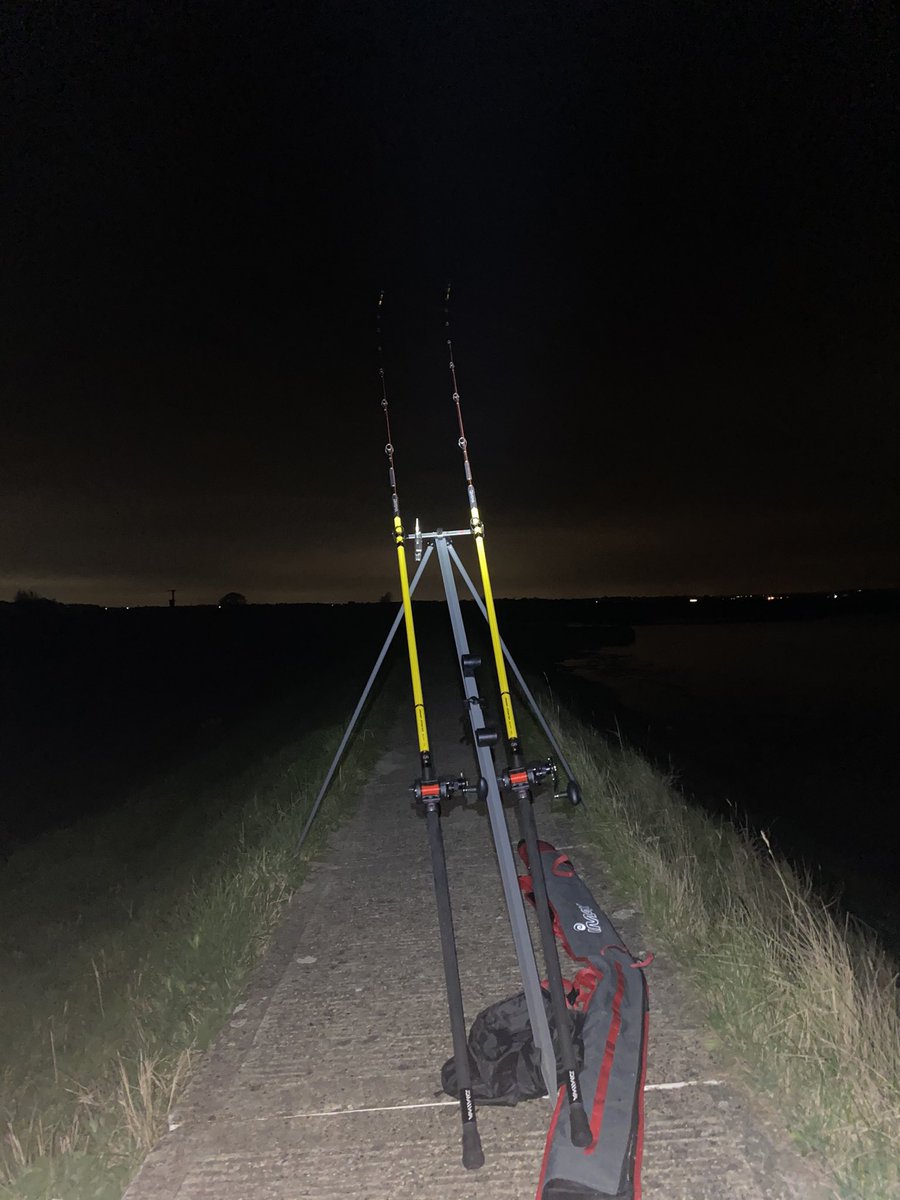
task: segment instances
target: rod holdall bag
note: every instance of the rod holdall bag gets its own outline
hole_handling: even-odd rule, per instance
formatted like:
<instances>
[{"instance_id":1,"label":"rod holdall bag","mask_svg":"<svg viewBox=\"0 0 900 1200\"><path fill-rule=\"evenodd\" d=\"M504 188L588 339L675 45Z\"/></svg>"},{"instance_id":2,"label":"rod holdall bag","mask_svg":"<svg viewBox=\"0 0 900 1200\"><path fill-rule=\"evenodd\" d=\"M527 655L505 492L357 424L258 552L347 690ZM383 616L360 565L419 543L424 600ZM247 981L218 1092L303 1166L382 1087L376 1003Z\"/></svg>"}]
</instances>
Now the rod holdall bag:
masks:
<instances>
[{"instance_id":1,"label":"rod holdall bag","mask_svg":"<svg viewBox=\"0 0 900 1200\"><path fill-rule=\"evenodd\" d=\"M524 991L483 1009L472 1023L467 1045L473 1094L476 1104L513 1106L522 1101L538 1098L547 1094L541 1070L540 1053L534 1039ZM578 1069L582 1069L583 1053L582 1029L586 1014L574 1006L577 998L576 986L566 983L570 1006L568 1013ZM558 1040L549 993L542 987L542 995L558 1066L558 1087L563 1085L565 1078L560 1062ZM442 1090L455 1099L458 1095L455 1061L452 1056L444 1064L441 1074Z\"/></svg>"},{"instance_id":2,"label":"rod holdall bag","mask_svg":"<svg viewBox=\"0 0 900 1200\"><path fill-rule=\"evenodd\" d=\"M592 1144L585 1149L574 1146L569 1136L569 1120L559 1119L566 1092L561 1089L548 1132L536 1200L640 1200L640 1172L643 1142L643 1097L648 1029L648 996L643 970L650 960L636 961L566 855L546 842L538 843L556 935L566 954L581 968L576 976L576 1004L585 1008L582 1036L584 1058L579 1077L592 1134ZM523 894L534 903L530 877L519 877ZM527 868L528 860L524 842L517 849Z\"/></svg>"}]
</instances>

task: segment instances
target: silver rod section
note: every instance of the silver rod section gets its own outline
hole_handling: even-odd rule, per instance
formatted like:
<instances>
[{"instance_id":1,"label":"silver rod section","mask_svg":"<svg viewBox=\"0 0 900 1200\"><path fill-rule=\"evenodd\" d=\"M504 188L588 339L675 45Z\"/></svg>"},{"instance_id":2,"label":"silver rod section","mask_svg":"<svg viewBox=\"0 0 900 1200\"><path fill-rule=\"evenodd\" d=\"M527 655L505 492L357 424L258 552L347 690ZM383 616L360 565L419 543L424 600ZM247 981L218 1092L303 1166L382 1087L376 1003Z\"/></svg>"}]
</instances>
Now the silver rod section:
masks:
<instances>
[{"instance_id":1,"label":"silver rod section","mask_svg":"<svg viewBox=\"0 0 900 1200\"><path fill-rule=\"evenodd\" d=\"M558 1095L556 1061L523 901L498 784L495 766L490 748L478 746L476 731L485 725L475 679L462 672L462 656L470 653L449 554L459 561L443 536L436 536L435 541L455 644L480 772L488 787L487 806L510 923L535 1043L540 1053L541 1069L548 1096L553 1100Z\"/></svg>"},{"instance_id":2,"label":"silver rod section","mask_svg":"<svg viewBox=\"0 0 900 1200\"><path fill-rule=\"evenodd\" d=\"M295 852L299 852L306 838L323 799L330 785L360 715L365 705L379 671L400 625L404 618L404 611L401 605L358 702L298 840ZM428 544L410 585L410 595L413 594L432 553L433 545Z\"/></svg>"},{"instance_id":3,"label":"silver rod section","mask_svg":"<svg viewBox=\"0 0 900 1200\"><path fill-rule=\"evenodd\" d=\"M543 715L533 695L501 636L501 645L504 656L520 687L532 712L542 728L569 780L574 781L576 777L563 752L552 730ZM487 621L487 616L484 604L480 595L475 588L454 547L451 544L448 548L450 555L467 587L483 616Z\"/></svg>"}]
</instances>

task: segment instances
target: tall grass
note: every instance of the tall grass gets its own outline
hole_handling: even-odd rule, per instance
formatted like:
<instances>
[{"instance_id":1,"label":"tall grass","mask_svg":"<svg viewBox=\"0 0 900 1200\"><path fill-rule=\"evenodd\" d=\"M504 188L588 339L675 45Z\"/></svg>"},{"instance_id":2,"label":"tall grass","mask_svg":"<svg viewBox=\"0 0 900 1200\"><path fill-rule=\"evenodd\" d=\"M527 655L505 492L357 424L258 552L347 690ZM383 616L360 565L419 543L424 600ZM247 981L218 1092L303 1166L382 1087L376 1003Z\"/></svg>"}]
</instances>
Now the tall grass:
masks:
<instances>
[{"instance_id":1,"label":"tall grass","mask_svg":"<svg viewBox=\"0 0 900 1200\"><path fill-rule=\"evenodd\" d=\"M686 803L672 780L627 746L611 743L566 714L564 739L588 801L577 817L602 851L617 882L640 901L649 930L669 947L680 969L694 984L722 1038L743 1063L753 1084L769 1092L801 1148L825 1162L847 1200L885 1200L900 1196L900 1018L897 967L872 936L818 896L809 879L775 856L764 833L755 837Z\"/></svg>"},{"instance_id":2,"label":"tall grass","mask_svg":"<svg viewBox=\"0 0 900 1200\"><path fill-rule=\"evenodd\" d=\"M117 1200L139 1161L164 1129L173 1104L189 1076L193 1060L222 1027L289 898L327 836L352 805L355 784L380 747L371 723L386 721L389 705L380 705L356 740L299 856L295 852L297 838L340 735L339 727L314 733L239 776L209 787L203 770L186 770L128 800L113 812L44 837L13 854L3 868L0 901L5 918L0 939L0 1197L19 1200Z\"/></svg>"}]
</instances>

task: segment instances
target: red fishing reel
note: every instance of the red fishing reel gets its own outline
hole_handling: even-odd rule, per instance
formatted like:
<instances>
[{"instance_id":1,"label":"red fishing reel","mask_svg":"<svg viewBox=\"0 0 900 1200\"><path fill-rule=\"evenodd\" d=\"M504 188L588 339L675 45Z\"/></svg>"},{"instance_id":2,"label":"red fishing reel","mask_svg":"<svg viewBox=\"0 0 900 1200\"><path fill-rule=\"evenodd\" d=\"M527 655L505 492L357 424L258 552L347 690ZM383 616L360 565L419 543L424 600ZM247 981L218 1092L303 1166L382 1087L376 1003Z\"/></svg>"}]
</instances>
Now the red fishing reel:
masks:
<instances>
[{"instance_id":1,"label":"red fishing reel","mask_svg":"<svg viewBox=\"0 0 900 1200\"><path fill-rule=\"evenodd\" d=\"M472 785L461 772L457 777L430 780L416 779L410 788L417 802L425 804L436 804L449 799L455 795L476 795L479 791L477 785Z\"/></svg>"},{"instance_id":2,"label":"red fishing reel","mask_svg":"<svg viewBox=\"0 0 900 1200\"><path fill-rule=\"evenodd\" d=\"M556 764L551 758L547 760L519 767L511 767L498 776L498 781L503 790L510 791L525 787L542 787L549 779L555 791L558 779L558 770Z\"/></svg>"}]
</instances>

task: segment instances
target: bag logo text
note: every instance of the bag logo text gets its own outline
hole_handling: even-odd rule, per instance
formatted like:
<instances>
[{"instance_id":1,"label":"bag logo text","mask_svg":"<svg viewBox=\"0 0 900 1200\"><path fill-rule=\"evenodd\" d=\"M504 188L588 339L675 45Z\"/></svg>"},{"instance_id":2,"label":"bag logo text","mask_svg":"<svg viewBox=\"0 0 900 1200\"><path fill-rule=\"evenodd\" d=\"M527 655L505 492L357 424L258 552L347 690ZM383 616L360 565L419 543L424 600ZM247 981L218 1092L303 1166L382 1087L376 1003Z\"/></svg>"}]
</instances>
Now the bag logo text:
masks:
<instances>
[{"instance_id":1,"label":"bag logo text","mask_svg":"<svg viewBox=\"0 0 900 1200\"><path fill-rule=\"evenodd\" d=\"M597 915L590 907L577 903L577 906L585 920L573 923L573 929L578 932L582 932L601 933L601 924Z\"/></svg>"}]
</instances>

